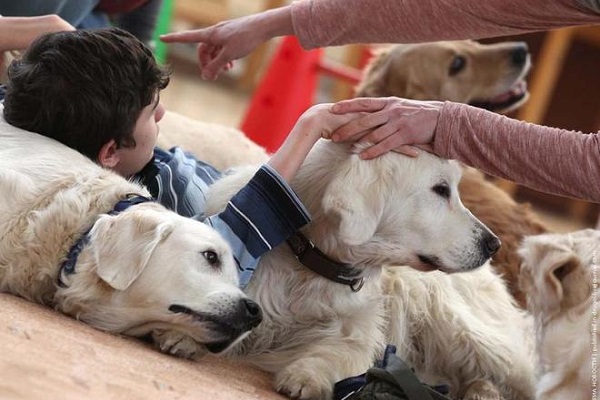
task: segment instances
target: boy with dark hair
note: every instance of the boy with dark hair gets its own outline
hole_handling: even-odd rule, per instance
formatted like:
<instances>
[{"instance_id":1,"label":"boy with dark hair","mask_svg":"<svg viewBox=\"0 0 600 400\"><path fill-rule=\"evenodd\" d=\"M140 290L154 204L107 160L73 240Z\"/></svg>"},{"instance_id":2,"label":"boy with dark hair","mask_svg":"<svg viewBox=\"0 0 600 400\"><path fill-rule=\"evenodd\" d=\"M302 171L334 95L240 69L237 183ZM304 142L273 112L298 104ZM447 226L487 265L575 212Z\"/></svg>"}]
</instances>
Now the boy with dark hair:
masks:
<instances>
[{"instance_id":1,"label":"boy with dark hair","mask_svg":"<svg viewBox=\"0 0 600 400\"><path fill-rule=\"evenodd\" d=\"M9 66L6 96L4 100L4 116L7 122L20 128L50 137L84 154L101 165L127 177L140 180L160 203L182 215L197 218L217 229L231 245L240 269L240 282L243 287L248 283L259 258L263 253L285 241L290 235L309 221L308 213L288 184L317 140L359 115L337 116L329 112L329 105L314 106L303 114L280 149L232 199L223 213L205 218L205 196L209 185L221 176L219 171L177 148L166 151L155 148L158 131L157 124L165 113L159 99L159 93L168 83L168 73L156 64L149 49L129 33L115 28L101 30L64 32L42 36L32 44L22 58Z\"/></svg>"}]
</instances>

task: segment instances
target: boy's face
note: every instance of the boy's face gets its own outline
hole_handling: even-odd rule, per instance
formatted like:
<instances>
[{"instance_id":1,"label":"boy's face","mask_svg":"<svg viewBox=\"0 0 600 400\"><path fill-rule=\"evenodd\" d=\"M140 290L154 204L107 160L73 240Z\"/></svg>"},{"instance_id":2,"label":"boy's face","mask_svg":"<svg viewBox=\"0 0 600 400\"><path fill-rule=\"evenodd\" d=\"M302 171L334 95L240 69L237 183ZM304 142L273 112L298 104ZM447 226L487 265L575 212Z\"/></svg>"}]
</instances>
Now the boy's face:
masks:
<instances>
[{"instance_id":1,"label":"boy's face","mask_svg":"<svg viewBox=\"0 0 600 400\"><path fill-rule=\"evenodd\" d=\"M158 122L163 118L165 111L157 95L156 101L145 107L142 111L136 122L133 134L133 138L136 144L135 147L122 147L116 150L119 161L112 169L121 175L127 177L131 176L142 170L145 165L153 158L153 152L157 139L159 131Z\"/></svg>"}]
</instances>

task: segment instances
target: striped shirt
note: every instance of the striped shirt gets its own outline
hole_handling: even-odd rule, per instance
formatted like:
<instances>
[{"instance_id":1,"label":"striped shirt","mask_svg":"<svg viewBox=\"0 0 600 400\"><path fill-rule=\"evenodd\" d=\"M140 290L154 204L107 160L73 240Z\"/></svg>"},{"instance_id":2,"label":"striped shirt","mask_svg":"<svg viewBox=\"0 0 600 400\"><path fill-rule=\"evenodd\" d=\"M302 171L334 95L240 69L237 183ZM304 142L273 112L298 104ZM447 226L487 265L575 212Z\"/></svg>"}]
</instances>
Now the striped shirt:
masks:
<instances>
[{"instance_id":1,"label":"striped shirt","mask_svg":"<svg viewBox=\"0 0 600 400\"><path fill-rule=\"evenodd\" d=\"M219 232L231 246L240 271L240 285L243 289L250 280L261 255L285 241L289 236L310 221L309 214L294 192L284 180L269 165L263 165L254 176L229 202L225 210L217 215L205 216L206 197L210 185L222 176L218 170L176 147L168 151L156 148L154 154L154 159L133 178L144 184L159 203L183 216L192 217L211 226Z\"/></svg>"}]
</instances>

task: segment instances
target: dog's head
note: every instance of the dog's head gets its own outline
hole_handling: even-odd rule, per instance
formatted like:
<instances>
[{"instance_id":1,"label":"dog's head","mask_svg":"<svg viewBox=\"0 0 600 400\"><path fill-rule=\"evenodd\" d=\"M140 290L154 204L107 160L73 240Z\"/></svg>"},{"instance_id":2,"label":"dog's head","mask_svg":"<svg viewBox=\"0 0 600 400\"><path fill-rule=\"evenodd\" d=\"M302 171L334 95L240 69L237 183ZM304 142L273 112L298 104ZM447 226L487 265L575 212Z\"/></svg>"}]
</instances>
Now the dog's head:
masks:
<instances>
[{"instance_id":1,"label":"dog's head","mask_svg":"<svg viewBox=\"0 0 600 400\"><path fill-rule=\"evenodd\" d=\"M422 100L444 100L470 104L497 112L507 112L517 108L527 100L528 94L524 78L529 70L531 63L527 45L522 42L509 42L485 45L472 41L448 41L406 45L396 45L379 50L365 71L363 80L357 88L357 97L381 97L394 96Z\"/></svg>"},{"instance_id":2,"label":"dog's head","mask_svg":"<svg viewBox=\"0 0 600 400\"><path fill-rule=\"evenodd\" d=\"M216 231L204 224L178 215L155 204L141 204L116 215L101 215L91 230L89 243L82 252L74 274L62 277L67 287L59 290L57 296L63 310L100 329L136 336L143 336L155 330L172 330L184 333L214 352L222 351L260 323L262 316L259 306L248 298L238 287L238 270L229 246Z\"/></svg>"},{"instance_id":3,"label":"dog's head","mask_svg":"<svg viewBox=\"0 0 600 400\"><path fill-rule=\"evenodd\" d=\"M519 250L522 261L519 284L526 295L529 310L537 317L541 324L545 326L558 317L580 312L582 308L585 309L590 301L593 288L595 268L600 259L600 230L587 229L572 233L560 234L547 234L530 236L525 238Z\"/></svg>"},{"instance_id":4,"label":"dog's head","mask_svg":"<svg viewBox=\"0 0 600 400\"><path fill-rule=\"evenodd\" d=\"M300 196L311 212L313 220L310 226L310 235L320 248L341 261L353 264L374 265L407 265L424 270L438 269L447 272L466 271L483 265L499 248L500 241L462 205L457 188L461 173L459 164L425 153L415 159L391 152L370 161L362 160L347 147L321 140L313 150L293 183Z\"/></svg>"}]
</instances>

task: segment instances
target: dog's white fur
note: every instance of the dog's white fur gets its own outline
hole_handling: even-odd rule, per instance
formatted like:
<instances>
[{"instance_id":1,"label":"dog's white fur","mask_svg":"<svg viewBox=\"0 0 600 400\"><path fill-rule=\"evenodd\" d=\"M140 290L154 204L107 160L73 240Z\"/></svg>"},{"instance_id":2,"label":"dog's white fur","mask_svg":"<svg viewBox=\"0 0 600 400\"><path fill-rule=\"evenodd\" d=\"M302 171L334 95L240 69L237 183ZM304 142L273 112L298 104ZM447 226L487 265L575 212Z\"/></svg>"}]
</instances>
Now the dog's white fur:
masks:
<instances>
[{"instance_id":1,"label":"dog's white fur","mask_svg":"<svg viewBox=\"0 0 600 400\"><path fill-rule=\"evenodd\" d=\"M361 270L366 282L362 290L354 294L348 287L321 278L298 263L286 244L264 255L246 292L264 308L265 320L241 344L228 350L229 355L243 357L265 370L274 372L276 390L300 399L327 399L331 394L332 386L337 380L364 372L381 353L386 343L397 344L400 356L416 367L420 376L428 382L449 382L453 394L468 399L531 398L533 394L533 370L526 338L524 316L515 306L500 278L487 266L463 274L425 273L404 267L382 269L383 265L410 265L415 268L432 270L418 258L419 254L438 258L438 267L448 272L471 270L484 263L487 257L481 253L482 239L491 233L461 205L457 192L460 170L459 165L426 154L414 159L391 153L371 161L362 161L347 147L323 141L315 146L292 185L311 213L313 220L305 232L318 247L331 257ZM252 174L255 168L243 168L214 184L209 195L209 213L216 213ZM447 184L449 199L435 192L439 184ZM182 344L186 340L172 333L171 340ZM190 354L195 353L193 341L188 341Z\"/></svg>"},{"instance_id":2,"label":"dog's white fur","mask_svg":"<svg viewBox=\"0 0 600 400\"><path fill-rule=\"evenodd\" d=\"M100 329L137 336L148 334L157 328L180 330L201 343L229 344L250 329L255 322L247 311L248 298L238 287L237 269L230 248L217 232L202 223L178 215L155 203L138 204L116 215L107 215L117 202L124 199L131 193L149 196L146 189L98 166L82 155L53 140L12 127L2 120L0 124L0 284L0 290L12 293L33 301L51 305ZM59 269L71 246L93 224L89 242L80 254L74 273L61 277L66 287L57 287ZM168 310L171 305L184 306L211 321ZM173 343L172 350L177 353L177 346Z\"/></svg>"},{"instance_id":3,"label":"dog's white fur","mask_svg":"<svg viewBox=\"0 0 600 400\"><path fill-rule=\"evenodd\" d=\"M553 400L592 399L598 383L598 373L596 359L592 360L592 351L597 348L599 338L596 318L597 308L596 301L598 256L600 258L600 230L587 229L571 233L538 235L526 237L520 251L523 261L521 272L521 283L527 295L528 306L535 318L539 375L536 393L536 399Z\"/></svg>"}]
</instances>

